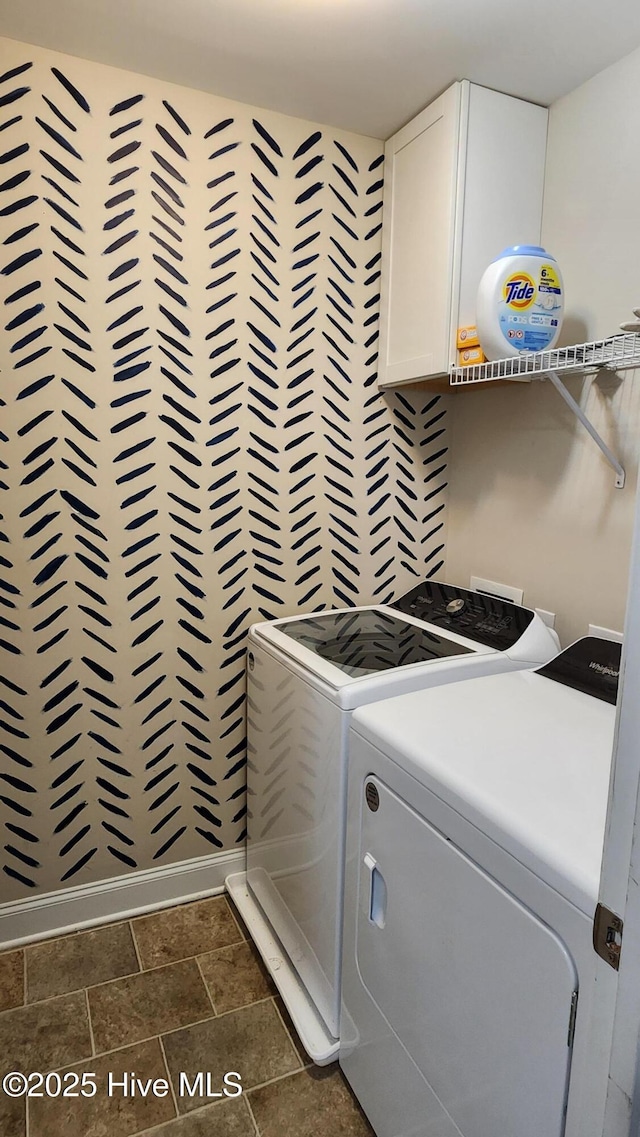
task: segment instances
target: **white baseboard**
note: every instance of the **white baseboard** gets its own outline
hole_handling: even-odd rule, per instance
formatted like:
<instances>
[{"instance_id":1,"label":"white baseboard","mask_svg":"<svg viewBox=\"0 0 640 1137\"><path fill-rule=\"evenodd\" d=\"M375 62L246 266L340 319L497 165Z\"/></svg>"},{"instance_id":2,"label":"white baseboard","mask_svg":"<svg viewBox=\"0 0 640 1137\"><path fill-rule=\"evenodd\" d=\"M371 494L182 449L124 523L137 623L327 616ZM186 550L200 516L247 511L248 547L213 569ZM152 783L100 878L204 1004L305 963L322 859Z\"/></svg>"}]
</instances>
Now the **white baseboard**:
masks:
<instances>
[{"instance_id":1,"label":"white baseboard","mask_svg":"<svg viewBox=\"0 0 640 1137\"><path fill-rule=\"evenodd\" d=\"M245 869L245 850L232 850L137 872L0 905L0 950L122 919L128 918L173 905L222 893L226 876Z\"/></svg>"}]
</instances>

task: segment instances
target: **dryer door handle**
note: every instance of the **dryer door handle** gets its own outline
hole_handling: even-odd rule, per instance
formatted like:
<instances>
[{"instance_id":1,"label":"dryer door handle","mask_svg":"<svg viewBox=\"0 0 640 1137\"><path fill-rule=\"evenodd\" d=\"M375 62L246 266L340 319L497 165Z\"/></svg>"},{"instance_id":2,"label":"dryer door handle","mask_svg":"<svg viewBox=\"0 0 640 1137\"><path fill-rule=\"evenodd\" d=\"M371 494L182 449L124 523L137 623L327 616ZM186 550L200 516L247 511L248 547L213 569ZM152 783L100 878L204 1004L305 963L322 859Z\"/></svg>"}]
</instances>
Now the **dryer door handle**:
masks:
<instances>
[{"instance_id":1,"label":"dryer door handle","mask_svg":"<svg viewBox=\"0 0 640 1137\"><path fill-rule=\"evenodd\" d=\"M386 883L374 857L370 853L366 853L363 859L365 867L369 874L369 895L368 920L379 928L384 928L386 920L387 896L387 890Z\"/></svg>"}]
</instances>

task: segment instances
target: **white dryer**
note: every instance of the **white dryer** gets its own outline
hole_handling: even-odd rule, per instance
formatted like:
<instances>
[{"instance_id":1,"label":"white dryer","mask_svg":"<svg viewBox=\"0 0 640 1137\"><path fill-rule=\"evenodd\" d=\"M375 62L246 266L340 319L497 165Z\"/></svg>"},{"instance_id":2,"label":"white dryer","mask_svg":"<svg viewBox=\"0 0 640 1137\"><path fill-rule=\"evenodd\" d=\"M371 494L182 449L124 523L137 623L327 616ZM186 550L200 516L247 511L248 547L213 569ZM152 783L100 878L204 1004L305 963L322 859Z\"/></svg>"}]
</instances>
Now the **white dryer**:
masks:
<instances>
[{"instance_id":1,"label":"white dryer","mask_svg":"<svg viewBox=\"0 0 640 1137\"><path fill-rule=\"evenodd\" d=\"M392 605L325 612L255 625L250 629L248 659L248 822L247 873L228 878L228 886L286 1003L310 1057L322 1064L337 1057L339 1032L347 741L349 723L353 709L393 695L548 661L557 651L557 638L533 612L512 603L428 580Z\"/></svg>"},{"instance_id":2,"label":"white dryer","mask_svg":"<svg viewBox=\"0 0 640 1137\"><path fill-rule=\"evenodd\" d=\"M379 1137L597 1137L587 1056L595 965L592 934L598 892L614 731L620 644L588 637L574 644L543 668L400 696L357 711L353 718L350 743L340 1064Z\"/></svg>"}]
</instances>

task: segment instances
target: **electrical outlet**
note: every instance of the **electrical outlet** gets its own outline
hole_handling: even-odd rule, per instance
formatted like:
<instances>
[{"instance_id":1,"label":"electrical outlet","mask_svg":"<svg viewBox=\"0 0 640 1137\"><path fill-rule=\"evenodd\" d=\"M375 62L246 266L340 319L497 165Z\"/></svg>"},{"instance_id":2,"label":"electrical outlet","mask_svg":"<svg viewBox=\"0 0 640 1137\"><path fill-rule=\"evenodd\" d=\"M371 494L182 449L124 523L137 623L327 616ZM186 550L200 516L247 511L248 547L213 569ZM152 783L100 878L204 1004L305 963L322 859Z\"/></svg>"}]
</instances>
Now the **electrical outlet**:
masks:
<instances>
[{"instance_id":1,"label":"electrical outlet","mask_svg":"<svg viewBox=\"0 0 640 1137\"><path fill-rule=\"evenodd\" d=\"M524 594L522 589L472 576L470 577L470 588L479 593L510 601L517 604L522 604Z\"/></svg>"},{"instance_id":2,"label":"electrical outlet","mask_svg":"<svg viewBox=\"0 0 640 1137\"><path fill-rule=\"evenodd\" d=\"M534 610L546 626L551 629L555 629L556 614L542 609L536 608Z\"/></svg>"},{"instance_id":3,"label":"electrical outlet","mask_svg":"<svg viewBox=\"0 0 640 1137\"><path fill-rule=\"evenodd\" d=\"M589 624L589 629L588 634L591 636L605 639L620 643L623 643L623 636L621 632L598 626Z\"/></svg>"}]
</instances>

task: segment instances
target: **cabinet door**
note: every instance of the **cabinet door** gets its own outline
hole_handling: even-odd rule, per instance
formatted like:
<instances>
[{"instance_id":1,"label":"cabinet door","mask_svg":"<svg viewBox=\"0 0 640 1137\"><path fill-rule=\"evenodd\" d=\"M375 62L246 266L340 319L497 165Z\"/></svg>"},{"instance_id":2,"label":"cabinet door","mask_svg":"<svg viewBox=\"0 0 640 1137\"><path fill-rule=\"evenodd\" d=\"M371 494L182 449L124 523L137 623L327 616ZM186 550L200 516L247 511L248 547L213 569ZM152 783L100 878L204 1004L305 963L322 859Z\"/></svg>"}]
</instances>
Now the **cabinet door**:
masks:
<instances>
[{"instance_id":1,"label":"cabinet door","mask_svg":"<svg viewBox=\"0 0 640 1137\"><path fill-rule=\"evenodd\" d=\"M453 255L461 93L461 83L456 83L411 122L386 143L383 227L383 268L381 321L380 386L390 386L448 372L452 290Z\"/></svg>"},{"instance_id":2,"label":"cabinet door","mask_svg":"<svg viewBox=\"0 0 640 1137\"><path fill-rule=\"evenodd\" d=\"M455 359L455 340L457 327L475 323L478 285L486 268L503 249L516 244L540 244L548 113L547 109L475 84L468 84L468 126L462 129L461 162L464 166L464 203L458 202L456 221L460 258L454 286L454 312L458 315L452 322L451 359Z\"/></svg>"}]
</instances>

